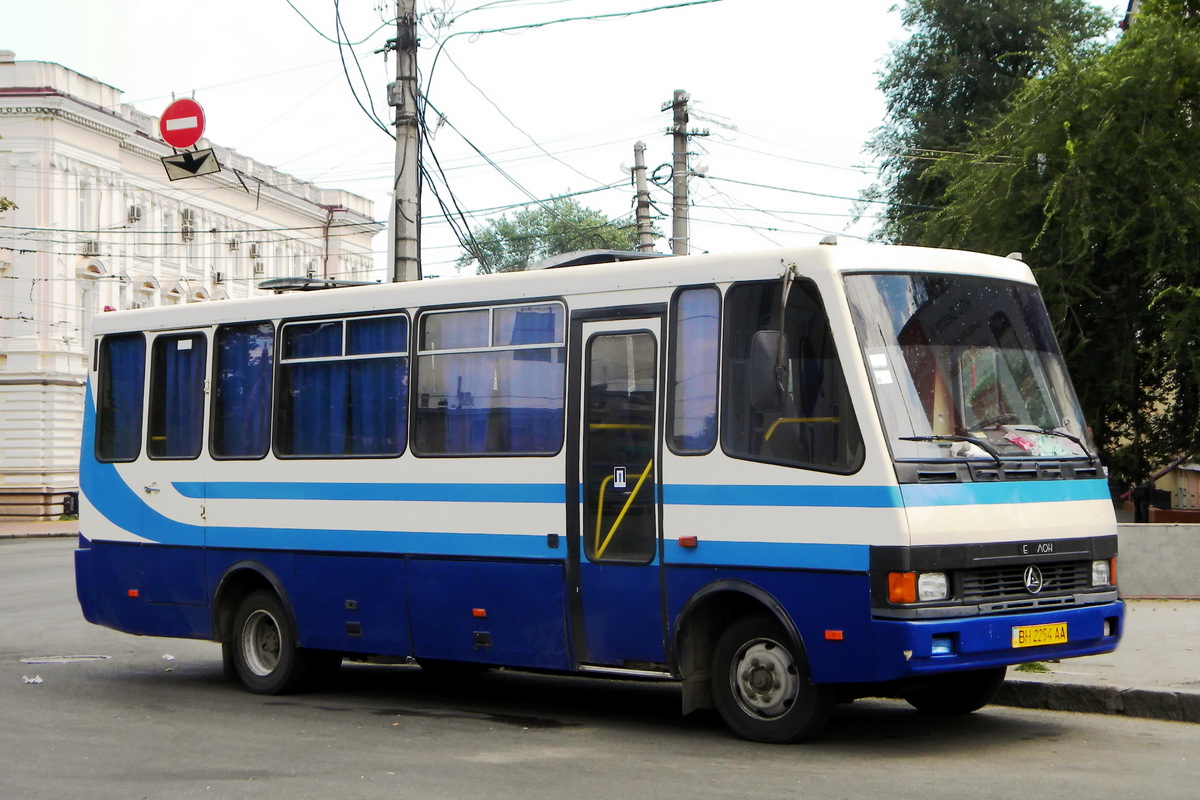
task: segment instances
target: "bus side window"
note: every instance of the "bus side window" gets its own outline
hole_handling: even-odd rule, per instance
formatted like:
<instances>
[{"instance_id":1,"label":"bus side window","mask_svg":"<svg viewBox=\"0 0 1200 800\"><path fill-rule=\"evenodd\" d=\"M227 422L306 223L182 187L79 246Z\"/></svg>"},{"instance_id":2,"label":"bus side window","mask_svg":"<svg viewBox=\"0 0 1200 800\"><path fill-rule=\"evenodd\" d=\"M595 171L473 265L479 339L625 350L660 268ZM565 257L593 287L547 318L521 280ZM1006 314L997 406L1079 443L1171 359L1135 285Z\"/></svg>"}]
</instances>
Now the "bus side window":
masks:
<instances>
[{"instance_id":1,"label":"bus side window","mask_svg":"<svg viewBox=\"0 0 1200 800\"><path fill-rule=\"evenodd\" d=\"M414 450L423 455L553 455L562 446L565 396L564 308L560 303L541 303L532 305L478 308L424 314L419 323Z\"/></svg>"},{"instance_id":2,"label":"bus side window","mask_svg":"<svg viewBox=\"0 0 1200 800\"><path fill-rule=\"evenodd\" d=\"M781 379L784 388L780 409L754 409L749 393L749 360L754 334L761 330L779 330L779 282L734 285L727 294L723 380L722 443L726 452L736 457L842 473L855 472L862 464L864 447L827 317L814 285L806 281L795 281L789 294L784 333L788 349Z\"/></svg>"},{"instance_id":3,"label":"bus side window","mask_svg":"<svg viewBox=\"0 0 1200 800\"><path fill-rule=\"evenodd\" d=\"M97 412L95 454L101 462L135 461L139 455L142 432L142 408L145 374L145 338L140 334L109 335L102 340L100 347L97 399Z\"/></svg>"},{"instance_id":4,"label":"bus side window","mask_svg":"<svg viewBox=\"0 0 1200 800\"><path fill-rule=\"evenodd\" d=\"M677 293L672 309L671 322L672 349L671 372L669 377L670 411L668 443L673 451L680 454L697 455L710 452L716 444L720 297L715 287L685 288Z\"/></svg>"},{"instance_id":5,"label":"bus side window","mask_svg":"<svg viewBox=\"0 0 1200 800\"><path fill-rule=\"evenodd\" d=\"M406 417L408 382L408 320L400 315L285 323L280 334L279 378L276 399L276 452L285 457L397 456L406 446Z\"/></svg>"},{"instance_id":6,"label":"bus side window","mask_svg":"<svg viewBox=\"0 0 1200 800\"><path fill-rule=\"evenodd\" d=\"M218 327L214 341L213 394L211 453L215 458L262 458L270 448L271 385L274 356L274 326L270 321L244 324L225 325Z\"/></svg>"},{"instance_id":7,"label":"bus side window","mask_svg":"<svg viewBox=\"0 0 1200 800\"><path fill-rule=\"evenodd\" d=\"M160 335L153 342L152 351L147 453L152 458L197 458L202 448L204 412L203 405L206 362L206 339L203 334L192 333L181 335Z\"/></svg>"}]
</instances>

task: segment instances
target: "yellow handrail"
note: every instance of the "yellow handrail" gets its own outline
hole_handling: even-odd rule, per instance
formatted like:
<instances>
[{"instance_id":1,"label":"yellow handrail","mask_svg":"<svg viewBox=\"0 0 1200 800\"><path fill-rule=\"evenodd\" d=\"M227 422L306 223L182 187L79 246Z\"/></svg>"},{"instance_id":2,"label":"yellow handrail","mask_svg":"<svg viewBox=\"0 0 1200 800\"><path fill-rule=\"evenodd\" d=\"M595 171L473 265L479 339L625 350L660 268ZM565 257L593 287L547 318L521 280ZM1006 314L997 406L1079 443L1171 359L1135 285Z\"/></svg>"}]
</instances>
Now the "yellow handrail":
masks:
<instances>
[{"instance_id":1,"label":"yellow handrail","mask_svg":"<svg viewBox=\"0 0 1200 800\"><path fill-rule=\"evenodd\" d=\"M775 430L781 424L786 423L790 424L801 423L834 423L840 421L840 417L809 417L805 418L780 418L774 421L764 436L764 441L769 441Z\"/></svg>"},{"instance_id":2,"label":"yellow handrail","mask_svg":"<svg viewBox=\"0 0 1200 800\"><path fill-rule=\"evenodd\" d=\"M621 511L614 522L603 542L597 549L595 557L599 558L603 556L604 551L607 547L650 473L654 462L651 458L639 479ZM598 510L598 515L604 510L602 504ZM600 522L598 516L597 527L598 532ZM601 488L603 492L603 482Z\"/></svg>"},{"instance_id":3,"label":"yellow handrail","mask_svg":"<svg viewBox=\"0 0 1200 800\"><path fill-rule=\"evenodd\" d=\"M615 475L609 475L601 482L597 507L597 516L593 548L597 551L600 547L601 527L604 504L604 497L607 484L614 481Z\"/></svg>"}]
</instances>

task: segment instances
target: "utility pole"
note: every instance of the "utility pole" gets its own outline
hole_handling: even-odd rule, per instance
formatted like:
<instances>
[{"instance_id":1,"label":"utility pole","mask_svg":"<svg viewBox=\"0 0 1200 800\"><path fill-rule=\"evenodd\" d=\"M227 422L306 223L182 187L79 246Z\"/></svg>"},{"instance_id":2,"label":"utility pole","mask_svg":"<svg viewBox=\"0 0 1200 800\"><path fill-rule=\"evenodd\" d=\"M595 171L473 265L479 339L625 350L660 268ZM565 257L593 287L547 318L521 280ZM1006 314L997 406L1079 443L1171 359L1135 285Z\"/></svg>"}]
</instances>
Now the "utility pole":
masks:
<instances>
[{"instance_id":1,"label":"utility pole","mask_svg":"<svg viewBox=\"0 0 1200 800\"><path fill-rule=\"evenodd\" d=\"M389 86L388 101L396 110L395 122L396 148L392 217L394 245L392 281L408 281L421 279L420 248L420 177L421 147L419 121L417 77L417 45L415 0L397 0L397 37L393 45L397 55L396 81Z\"/></svg>"},{"instance_id":2,"label":"utility pole","mask_svg":"<svg viewBox=\"0 0 1200 800\"><path fill-rule=\"evenodd\" d=\"M671 251L673 255L687 255L689 248L688 236L687 185L688 169L687 146L688 102L690 98L684 90L676 90L673 95L673 126L671 131L673 138L674 151L673 166L673 201Z\"/></svg>"},{"instance_id":3,"label":"utility pole","mask_svg":"<svg viewBox=\"0 0 1200 800\"><path fill-rule=\"evenodd\" d=\"M639 241L638 252L654 252L654 240L653 227L650 217L650 202L646 175L645 154L646 144L639 140L635 145L635 161L634 174L636 189L636 217Z\"/></svg>"},{"instance_id":4,"label":"utility pole","mask_svg":"<svg viewBox=\"0 0 1200 800\"><path fill-rule=\"evenodd\" d=\"M688 112L689 96L684 90L675 90L672 103L663 106L662 111L673 109L673 125L667 132L673 136L674 149L673 168L673 202L671 248L672 255L687 255L689 250L688 192L687 181L691 174L688 162L688 139L692 136L707 136L709 131L689 131L687 127L689 119Z\"/></svg>"}]
</instances>

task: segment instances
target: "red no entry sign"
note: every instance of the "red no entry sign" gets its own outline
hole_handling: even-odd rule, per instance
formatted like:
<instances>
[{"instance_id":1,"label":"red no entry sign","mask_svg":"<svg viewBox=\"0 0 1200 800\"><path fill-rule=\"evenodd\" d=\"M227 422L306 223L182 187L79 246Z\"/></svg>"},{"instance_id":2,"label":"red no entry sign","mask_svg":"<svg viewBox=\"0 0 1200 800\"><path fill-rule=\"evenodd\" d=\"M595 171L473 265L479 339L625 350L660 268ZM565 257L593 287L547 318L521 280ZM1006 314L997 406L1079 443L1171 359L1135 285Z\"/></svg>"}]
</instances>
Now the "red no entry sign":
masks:
<instances>
[{"instance_id":1,"label":"red no entry sign","mask_svg":"<svg viewBox=\"0 0 1200 800\"><path fill-rule=\"evenodd\" d=\"M202 136L205 124L204 111L198 103L190 99L180 99L170 104L160 118L160 134L166 143L176 148L186 148L195 144Z\"/></svg>"}]
</instances>

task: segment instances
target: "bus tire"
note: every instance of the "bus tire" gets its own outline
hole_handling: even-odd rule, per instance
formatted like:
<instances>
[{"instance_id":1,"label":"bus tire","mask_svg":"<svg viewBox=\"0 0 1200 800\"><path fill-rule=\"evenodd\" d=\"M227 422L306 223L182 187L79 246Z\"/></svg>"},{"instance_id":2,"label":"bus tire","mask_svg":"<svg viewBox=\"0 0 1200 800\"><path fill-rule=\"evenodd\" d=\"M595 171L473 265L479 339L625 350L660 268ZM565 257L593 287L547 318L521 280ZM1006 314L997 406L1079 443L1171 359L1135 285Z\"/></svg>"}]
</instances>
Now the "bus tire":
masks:
<instances>
[{"instance_id":1,"label":"bus tire","mask_svg":"<svg viewBox=\"0 0 1200 800\"><path fill-rule=\"evenodd\" d=\"M823 728L831 715L836 699L834 687L813 684L802 646L792 640L777 619L767 613L756 613L737 619L721 634L714 649L711 672L714 702L722 718L735 734L748 740L769 743L790 743L812 736Z\"/></svg>"},{"instance_id":2,"label":"bus tire","mask_svg":"<svg viewBox=\"0 0 1200 800\"><path fill-rule=\"evenodd\" d=\"M999 692L1006 674L1006 667L1002 667L945 674L931 677L917 690L904 694L902 698L921 713L940 716L953 716L969 714L989 704Z\"/></svg>"},{"instance_id":3,"label":"bus tire","mask_svg":"<svg viewBox=\"0 0 1200 800\"><path fill-rule=\"evenodd\" d=\"M306 654L296 646L297 640L295 625L290 615L276 594L269 590L258 590L247 595L240 604L234 616L230 639L233 664L238 677L246 688L254 693L272 695L290 693L302 688L309 676Z\"/></svg>"}]
</instances>

